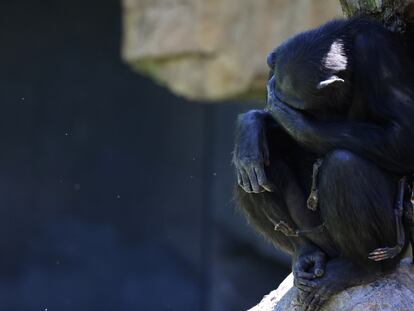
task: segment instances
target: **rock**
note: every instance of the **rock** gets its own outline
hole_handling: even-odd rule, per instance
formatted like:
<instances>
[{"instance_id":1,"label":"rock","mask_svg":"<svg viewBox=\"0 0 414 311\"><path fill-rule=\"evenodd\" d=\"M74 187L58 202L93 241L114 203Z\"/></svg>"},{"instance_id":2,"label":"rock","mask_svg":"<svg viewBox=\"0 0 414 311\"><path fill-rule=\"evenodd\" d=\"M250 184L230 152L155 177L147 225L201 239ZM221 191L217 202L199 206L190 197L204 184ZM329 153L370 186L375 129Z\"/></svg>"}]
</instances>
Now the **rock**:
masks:
<instances>
[{"instance_id":1,"label":"rock","mask_svg":"<svg viewBox=\"0 0 414 311\"><path fill-rule=\"evenodd\" d=\"M411 264L411 259L406 258L400 264L396 271L373 282L368 284L350 288L331 298L323 307L320 311L359 311L370 310L393 311L407 311L414 310L414 265ZM291 273L280 285L278 288L263 298L259 304L247 311L299 311L295 301L296 293L297 289L293 287L293 276Z\"/></svg>"},{"instance_id":2,"label":"rock","mask_svg":"<svg viewBox=\"0 0 414 311\"><path fill-rule=\"evenodd\" d=\"M338 0L213 0L123 0L123 38L122 57L134 69L151 77L177 94L193 99L202 100L220 100L238 96L248 96L263 99L265 92L265 81L267 77L266 56L274 47L289 36L322 23L341 14L340 4Z\"/></svg>"}]
</instances>

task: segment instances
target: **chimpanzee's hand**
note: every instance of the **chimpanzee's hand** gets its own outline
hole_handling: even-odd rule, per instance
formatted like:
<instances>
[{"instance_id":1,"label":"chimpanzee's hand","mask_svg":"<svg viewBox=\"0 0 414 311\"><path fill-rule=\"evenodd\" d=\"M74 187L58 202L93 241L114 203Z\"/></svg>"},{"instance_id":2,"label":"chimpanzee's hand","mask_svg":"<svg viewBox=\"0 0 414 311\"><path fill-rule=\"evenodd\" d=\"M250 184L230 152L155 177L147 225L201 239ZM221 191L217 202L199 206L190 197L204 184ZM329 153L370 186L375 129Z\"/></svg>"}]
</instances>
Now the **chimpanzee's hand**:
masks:
<instances>
[{"instance_id":1,"label":"chimpanzee's hand","mask_svg":"<svg viewBox=\"0 0 414 311\"><path fill-rule=\"evenodd\" d=\"M299 141L304 141L310 133L311 135L312 125L306 116L299 110L293 108L286 103L279 99L276 95L274 89L274 77L268 81L267 86L267 105L266 109L273 117L277 122L280 125L295 139Z\"/></svg>"},{"instance_id":2,"label":"chimpanzee's hand","mask_svg":"<svg viewBox=\"0 0 414 311\"><path fill-rule=\"evenodd\" d=\"M233 162L236 168L238 183L247 193L260 193L266 191L270 191L271 193L273 187L266 176L265 167L270 164L269 157L269 152L263 117L264 111L255 111L253 110L240 116L238 124L237 135L235 147L233 154Z\"/></svg>"},{"instance_id":3,"label":"chimpanzee's hand","mask_svg":"<svg viewBox=\"0 0 414 311\"><path fill-rule=\"evenodd\" d=\"M322 277L325 271L326 263L326 255L318 250L313 252L298 256L298 257L293 264L292 270L294 277L294 285L301 290L307 292L314 290L316 283L311 281L315 279Z\"/></svg>"}]
</instances>

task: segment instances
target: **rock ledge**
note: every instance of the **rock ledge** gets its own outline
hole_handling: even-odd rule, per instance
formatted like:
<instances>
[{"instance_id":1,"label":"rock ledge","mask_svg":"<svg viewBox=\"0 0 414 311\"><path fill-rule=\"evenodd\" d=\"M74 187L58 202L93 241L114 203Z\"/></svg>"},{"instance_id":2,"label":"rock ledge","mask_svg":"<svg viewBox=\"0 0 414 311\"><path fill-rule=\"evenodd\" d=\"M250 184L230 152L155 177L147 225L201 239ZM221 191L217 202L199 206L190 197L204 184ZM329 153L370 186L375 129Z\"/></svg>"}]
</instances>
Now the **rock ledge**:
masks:
<instances>
[{"instance_id":1,"label":"rock ledge","mask_svg":"<svg viewBox=\"0 0 414 311\"><path fill-rule=\"evenodd\" d=\"M396 271L371 283L355 287L350 288L333 297L320 311L362 311L366 310L397 311L407 311L414 310L414 265L411 264L411 259L407 258L402 261ZM297 289L293 287L293 276L291 273L280 285L277 289L266 295L260 303L247 311L300 311L294 300Z\"/></svg>"}]
</instances>

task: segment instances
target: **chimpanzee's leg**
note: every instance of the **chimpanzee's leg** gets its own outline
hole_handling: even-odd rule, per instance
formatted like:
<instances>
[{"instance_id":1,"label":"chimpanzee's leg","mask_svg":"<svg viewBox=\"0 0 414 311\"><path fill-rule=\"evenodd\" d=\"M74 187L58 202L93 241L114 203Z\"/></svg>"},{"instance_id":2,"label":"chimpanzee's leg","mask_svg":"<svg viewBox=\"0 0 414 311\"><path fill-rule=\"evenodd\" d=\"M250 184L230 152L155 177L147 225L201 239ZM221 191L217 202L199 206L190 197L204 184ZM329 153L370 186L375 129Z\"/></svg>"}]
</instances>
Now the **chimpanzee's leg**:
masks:
<instances>
[{"instance_id":1,"label":"chimpanzee's leg","mask_svg":"<svg viewBox=\"0 0 414 311\"><path fill-rule=\"evenodd\" d=\"M327 236L319 233L296 236L289 236L288 230L283 230L283 225L291 229L290 235L299 230L317 228L322 223L317 212L312 211L307 208L306 201L310 187L312 175L312 165L316 158L314 155L308 153L299 146L289 137L279 128L273 130L269 136L269 165L265 167L266 174L269 180L273 185L272 192L250 193L245 192L242 187L237 187L235 194L238 206L252 225L269 240L279 248L293 256L294 268L305 269L300 263L301 257L309 262L309 259L302 256L320 251L319 246L323 244L325 251L328 247ZM317 275L314 264L310 266L308 271ZM284 147L291 145L288 149ZM311 258L312 263L316 262Z\"/></svg>"},{"instance_id":2,"label":"chimpanzee's leg","mask_svg":"<svg viewBox=\"0 0 414 311\"><path fill-rule=\"evenodd\" d=\"M319 173L319 205L321 216L338 253L337 258L331 260L327 265L324 277L313 281L315 287L308 295L304 302L304 310L311 311L318 310L327 299L342 290L370 280L376 274L386 269L394 267L399 260L400 256L381 262L372 261L368 257L370 252L375 249L390 246L394 246L397 242L397 231L395 223L395 215L393 210L398 182L398 177L386 172L371 162L347 150L337 150L326 155Z\"/></svg>"},{"instance_id":3,"label":"chimpanzee's leg","mask_svg":"<svg viewBox=\"0 0 414 311\"><path fill-rule=\"evenodd\" d=\"M237 186L235 192L238 207L246 217L250 224L266 238L272 242L277 247L291 255L295 252L295 243L296 237L288 237L281 231L275 230L275 226L282 221L286 223L293 231L298 227L290 214L288 205L304 203L304 195L302 191L298 186L296 182L295 177L284 161L279 158L278 159L272 158L270 164L266 169L266 173L273 186L272 192L252 193L245 192L241 187ZM289 202L286 201L289 196ZM288 196L286 192L290 192Z\"/></svg>"},{"instance_id":4,"label":"chimpanzee's leg","mask_svg":"<svg viewBox=\"0 0 414 311\"><path fill-rule=\"evenodd\" d=\"M340 256L353 262L360 267L376 269L380 269L381 265L367 258L372 250L388 246L393 247L397 242L397 233L394 210L399 177L385 171L369 161L347 150L337 150L328 154L325 158L320 171L319 183L320 203L320 212L329 233L339 252Z\"/></svg>"},{"instance_id":5,"label":"chimpanzee's leg","mask_svg":"<svg viewBox=\"0 0 414 311\"><path fill-rule=\"evenodd\" d=\"M270 165L266 167L266 174L273 185L273 192L250 193L245 192L241 186L236 186L235 197L239 208L246 217L251 225L278 248L292 256L292 269L294 276L295 286L305 292L312 290L310 280L323 276L325 269L327 254L332 254L333 245L325 232L310 233L298 236L278 228L278 224L284 224L293 231L320 227L321 221L318 213L307 208L306 201L307 191L303 189L297 181L297 176L289 164L289 160L283 159L282 154L270 146ZM294 167L298 174L308 179L308 185L311 181L312 164L310 160L308 168ZM302 156L301 160L304 164L306 153L298 153ZM303 296L297 297L299 301ZM292 165L298 162L292 161ZM295 158L292 154L290 159Z\"/></svg>"}]
</instances>

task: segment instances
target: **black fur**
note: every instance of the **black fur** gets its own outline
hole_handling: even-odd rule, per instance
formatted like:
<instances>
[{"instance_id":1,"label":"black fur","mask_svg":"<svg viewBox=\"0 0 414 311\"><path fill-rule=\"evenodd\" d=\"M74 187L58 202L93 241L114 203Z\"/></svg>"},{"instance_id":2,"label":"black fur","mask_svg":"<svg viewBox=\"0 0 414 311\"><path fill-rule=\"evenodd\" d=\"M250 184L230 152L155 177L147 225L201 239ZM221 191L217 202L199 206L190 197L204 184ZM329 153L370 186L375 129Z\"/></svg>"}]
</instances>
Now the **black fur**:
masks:
<instances>
[{"instance_id":1,"label":"black fur","mask_svg":"<svg viewBox=\"0 0 414 311\"><path fill-rule=\"evenodd\" d=\"M296 284L307 295L306 301L324 295L320 302L304 305L316 311L329 296L347 287L367 280L373 272L380 272L394 267L402 255L378 263L368 259L368 254L375 249L395 245L397 241L394 208L398 181L401 176L411 174L414 168L414 71L412 59L399 37L376 23L364 18L348 20L337 20L289 39L269 55L270 79L268 85L268 102L265 111L254 110L239 116L234 156L239 184L236 190L238 205L252 225L278 247L292 255ZM306 208L306 201L311 189L312 165L320 156L324 159L317 178L319 194L318 210L314 212ZM295 230L324 227L324 231L306 232L297 237L287 236L273 227L282 220ZM310 255L323 252L328 260L324 277L314 274L314 268L322 263ZM313 274L301 278L303 271Z\"/></svg>"}]
</instances>

